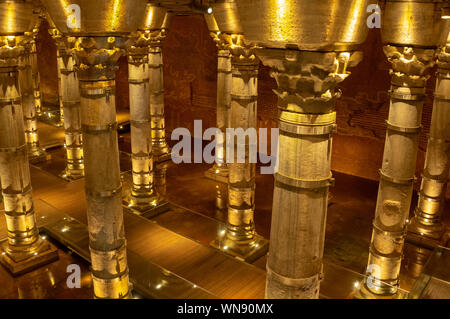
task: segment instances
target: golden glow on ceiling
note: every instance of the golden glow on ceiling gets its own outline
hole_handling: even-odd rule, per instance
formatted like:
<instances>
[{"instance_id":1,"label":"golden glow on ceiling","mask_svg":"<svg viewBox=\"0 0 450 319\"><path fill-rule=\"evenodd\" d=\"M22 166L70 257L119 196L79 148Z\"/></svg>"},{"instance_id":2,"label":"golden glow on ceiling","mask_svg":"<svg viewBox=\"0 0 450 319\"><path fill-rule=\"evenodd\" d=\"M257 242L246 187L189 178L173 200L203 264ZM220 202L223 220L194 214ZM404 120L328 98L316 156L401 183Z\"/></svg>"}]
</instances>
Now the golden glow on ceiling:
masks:
<instances>
[{"instance_id":1,"label":"golden glow on ceiling","mask_svg":"<svg viewBox=\"0 0 450 319\"><path fill-rule=\"evenodd\" d=\"M150 5L148 8L148 12L146 20L146 27L150 27L152 25L153 15L153 9L152 11Z\"/></svg>"},{"instance_id":2,"label":"golden glow on ceiling","mask_svg":"<svg viewBox=\"0 0 450 319\"><path fill-rule=\"evenodd\" d=\"M415 22L413 18L414 17L413 12L413 3L407 3L407 8L403 11L403 15L399 16L399 21L400 19L399 25L403 26L403 30L401 30L401 34L403 35L403 42L407 43L409 42L413 42L413 38L414 34L413 29Z\"/></svg>"},{"instance_id":3,"label":"golden glow on ceiling","mask_svg":"<svg viewBox=\"0 0 450 319\"><path fill-rule=\"evenodd\" d=\"M112 17L111 22L112 20L112 29L114 30L118 28L119 24L120 5L121 0L114 0Z\"/></svg>"},{"instance_id":4,"label":"golden glow on ceiling","mask_svg":"<svg viewBox=\"0 0 450 319\"><path fill-rule=\"evenodd\" d=\"M351 42L354 37L354 34L358 32L358 25L365 11L366 7L364 6L365 2L365 0L354 0L356 1L352 1L352 3L350 11L352 15L346 18L349 20L346 24L345 23L346 27L343 31L343 41L346 42Z\"/></svg>"},{"instance_id":5,"label":"golden glow on ceiling","mask_svg":"<svg viewBox=\"0 0 450 319\"><path fill-rule=\"evenodd\" d=\"M275 15L275 19L271 19L271 21L277 21L272 27L270 31L270 37L276 40L287 41L290 33L291 26L295 24L292 18L291 5L290 0L270 0L269 4L270 8L270 13Z\"/></svg>"},{"instance_id":6,"label":"golden glow on ceiling","mask_svg":"<svg viewBox=\"0 0 450 319\"><path fill-rule=\"evenodd\" d=\"M7 33L10 33L16 31L14 30L15 26L15 10L14 3L7 3L7 11L6 15L7 19L7 29L8 27Z\"/></svg>"}]
</instances>

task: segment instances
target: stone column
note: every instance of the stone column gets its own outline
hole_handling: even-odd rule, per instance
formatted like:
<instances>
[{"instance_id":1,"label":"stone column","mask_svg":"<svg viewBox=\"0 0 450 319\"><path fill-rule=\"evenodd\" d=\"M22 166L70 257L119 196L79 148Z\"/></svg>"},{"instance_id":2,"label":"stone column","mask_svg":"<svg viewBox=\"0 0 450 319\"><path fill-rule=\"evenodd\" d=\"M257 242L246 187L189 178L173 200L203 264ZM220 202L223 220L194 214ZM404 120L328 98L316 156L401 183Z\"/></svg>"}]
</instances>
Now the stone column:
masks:
<instances>
[{"instance_id":1,"label":"stone column","mask_svg":"<svg viewBox=\"0 0 450 319\"><path fill-rule=\"evenodd\" d=\"M152 33L151 42L149 48L149 79L150 101L151 122L153 155L156 162L168 161L171 157L170 149L166 142L165 131L164 106L164 92L163 69L162 46L162 42L166 35L166 29L162 29L160 30L156 30Z\"/></svg>"},{"instance_id":2,"label":"stone column","mask_svg":"<svg viewBox=\"0 0 450 319\"><path fill-rule=\"evenodd\" d=\"M448 44L439 50L437 63L438 67L432 117L424 168L419 195L418 204L415 210L415 216L408 227L408 231L436 240L440 240L445 229L442 220L442 214L444 210L446 189L449 174L450 160L450 36L447 43Z\"/></svg>"},{"instance_id":3,"label":"stone column","mask_svg":"<svg viewBox=\"0 0 450 319\"><path fill-rule=\"evenodd\" d=\"M28 155L31 162L38 162L48 160L49 158L48 154L40 147L37 123L37 118L34 95L33 73L32 66L31 55L32 49L35 45L32 34L28 34L24 44L24 50L20 56L19 71L19 81L22 98L22 102L24 121L25 136L27 145Z\"/></svg>"},{"instance_id":4,"label":"stone column","mask_svg":"<svg viewBox=\"0 0 450 319\"><path fill-rule=\"evenodd\" d=\"M268 50L264 49L257 52L263 63L273 69L271 75L275 78L278 87L275 91L278 97L279 120L279 142L278 169L275 174L270 244L267 266L266 298L295 299L318 298L322 269L327 207L328 188L333 182L330 163L331 159L332 134L336 129L335 101L341 95L336 85L347 77L346 68L359 62L361 55L356 53L315 52L272 49Z\"/></svg>"},{"instance_id":5,"label":"stone column","mask_svg":"<svg viewBox=\"0 0 450 319\"><path fill-rule=\"evenodd\" d=\"M257 135L257 83L259 64L259 60L255 55L252 46L246 46L242 35L221 33L221 36L231 54L232 81L231 90L231 101L229 113L229 128L227 138L228 194L228 210L227 225L225 233L215 241L213 245L226 252L241 259L251 262L267 252L267 241L256 235L254 221L255 173L256 165ZM235 130L233 135L231 129Z\"/></svg>"},{"instance_id":6,"label":"stone column","mask_svg":"<svg viewBox=\"0 0 450 319\"><path fill-rule=\"evenodd\" d=\"M33 41L30 54L32 73L33 82L34 96L34 102L36 111L36 115L39 117L42 116L42 104L41 100L40 81L40 75L39 71L38 64L37 50L36 41L41 21L39 18L39 22L33 31Z\"/></svg>"},{"instance_id":7,"label":"stone column","mask_svg":"<svg viewBox=\"0 0 450 319\"><path fill-rule=\"evenodd\" d=\"M218 50L217 87L216 121L216 127L221 130L223 139L217 141L216 150L216 158L214 166L205 173L205 176L211 179L223 182L228 182L228 167L226 161L226 149L225 145L226 137L226 129L229 125L229 119L228 115L231 102L231 84L232 86L231 55L226 44L221 40L220 31L215 20L214 16L210 14L206 14L204 17L211 35L217 46Z\"/></svg>"},{"instance_id":8,"label":"stone column","mask_svg":"<svg viewBox=\"0 0 450 319\"><path fill-rule=\"evenodd\" d=\"M151 122L149 99L150 92L149 88L148 43L150 38L155 35L150 31L140 31L133 38L133 43L128 50L129 83L130 99L131 148L132 150L132 187L129 194L124 199L127 206L145 217L151 217L163 211L168 209L168 203L157 196L154 186L154 177Z\"/></svg>"},{"instance_id":9,"label":"stone column","mask_svg":"<svg viewBox=\"0 0 450 319\"><path fill-rule=\"evenodd\" d=\"M57 250L46 241L41 239L36 224L33 202L26 142L24 131L24 121L19 81L20 76L18 70L19 60L29 48L29 38L21 36L0 36L0 175L8 235L8 239L1 247L2 252L0 258L1 263L14 275L19 275L57 259L58 255Z\"/></svg>"},{"instance_id":10,"label":"stone column","mask_svg":"<svg viewBox=\"0 0 450 319\"><path fill-rule=\"evenodd\" d=\"M53 36L57 43L58 65L58 71L60 78L59 89L63 111L65 115L64 126L66 157L66 169L59 175L63 178L69 180L74 180L84 177L83 140L82 135L80 109L80 96L78 78L75 69L75 60L72 53L76 38L72 37L66 37L55 31Z\"/></svg>"},{"instance_id":11,"label":"stone column","mask_svg":"<svg viewBox=\"0 0 450 319\"><path fill-rule=\"evenodd\" d=\"M391 75L391 98L383 160L383 164L381 169L378 195L368 262L368 270L369 278L362 287L361 292L364 297L393 296L397 292L399 275L406 229L406 221L409 215L415 175L419 133L421 129L421 123L423 103L425 96L425 88L428 77L427 72L433 67L435 50L431 49L414 48L405 46L396 46L386 45L383 50L392 66Z\"/></svg>"},{"instance_id":12,"label":"stone column","mask_svg":"<svg viewBox=\"0 0 450 319\"><path fill-rule=\"evenodd\" d=\"M129 296L129 278L126 251L126 242L124 230L119 158L118 140L115 99L115 74L119 57L125 54L125 39L120 37L100 37L78 37L74 52L76 60L76 68L79 80L81 101L81 118L85 167L85 181L87 205L87 211L94 292L96 298L125 298Z\"/></svg>"}]
</instances>

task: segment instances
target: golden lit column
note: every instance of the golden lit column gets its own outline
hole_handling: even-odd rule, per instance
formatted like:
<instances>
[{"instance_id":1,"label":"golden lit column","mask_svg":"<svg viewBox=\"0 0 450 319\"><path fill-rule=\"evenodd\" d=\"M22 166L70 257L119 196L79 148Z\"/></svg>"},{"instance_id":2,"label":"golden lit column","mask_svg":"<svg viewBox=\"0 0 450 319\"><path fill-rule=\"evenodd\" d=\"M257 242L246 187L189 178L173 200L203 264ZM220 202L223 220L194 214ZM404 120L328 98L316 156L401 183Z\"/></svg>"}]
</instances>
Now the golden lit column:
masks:
<instances>
[{"instance_id":1,"label":"golden lit column","mask_svg":"<svg viewBox=\"0 0 450 319\"><path fill-rule=\"evenodd\" d=\"M152 31L140 31L131 38L133 43L128 50L129 85L130 99L131 148L132 152L132 186L130 192L124 199L125 204L130 208L135 210L146 217L157 214L168 208L167 202L160 199L155 190L154 185L154 170L151 129L151 121L149 99L150 92L149 87L148 52L148 48L149 40L152 36ZM151 15L161 14L164 19L165 9L156 6ZM164 12L158 11L158 8Z\"/></svg>"},{"instance_id":2,"label":"golden lit column","mask_svg":"<svg viewBox=\"0 0 450 319\"><path fill-rule=\"evenodd\" d=\"M347 77L346 68L359 62L360 54L325 52L314 52L270 49L257 51L264 64L272 68L272 75L277 83L278 109L279 145L278 170L275 175L270 248L267 263L267 279L266 294L267 298L318 298L321 278L328 196L328 189L333 181L331 171L331 156L332 134L336 129L335 101L341 95L336 85Z\"/></svg>"},{"instance_id":3,"label":"golden lit column","mask_svg":"<svg viewBox=\"0 0 450 319\"><path fill-rule=\"evenodd\" d=\"M256 234L254 222L255 199L255 185L256 159L251 156L256 155L257 145L257 84L259 64L259 59L254 55L254 46L245 44L243 36L239 34L220 33L221 39L226 45L231 54L232 81L231 88L231 100L229 114L229 127L235 130L234 134L228 134L226 145L228 152L227 162L228 170L228 212L226 229L220 233L213 245L229 254L250 262L264 254L267 250L267 241ZM241 129L241 133L235 131ZM242 154L242 158L238 157Z\"/></svg>"},{"instance_id":4,"label":"golden lit column","mask_svg":"<svg viewBox=\"0 0 450 319\"><path fill-rule=\"evenodd\" d=\"M127 261L122 202L122 188L120 174L118 139L115 98L115 75L118 67L117 62L120 57L126 55L126 44L128 35L143 27L148 2L144 0L118 0L113 2L95 1L62 1L44 0L44 4L57 28L63 35L76 37L76 43L74 47L75 67L79 81L85 174L85 186L91 267L95 298L128 298L131 294ZM72 9L67 8L70 4Z\"/></svg>"},{"instance_id":5,"label":"golden lit column","mask_svg":"<svg viewBox=\"0 0 450 319\"><path fill-rule=\"evenodd\" d=\"M155 162L160 162L168 160L171 158L171 154L170 149L166 142L165 129L164 104L164 92L163 69L162 42L166 36L166 33L170 17L168 13L166 16L167 20L161 29L157 30L153 30L152 34L150 38L151 42L149 48L148 64L149 68L149 79L150 101L151 122L152 138L152 144L153 154Z\"/></svg>"},{"instance_id":6,"label":"golden lit column","mask_svg":"<svg viewBox=\"0 0 450 319\"><path fill-rule=\"evenodd\" d=\"M435 48L438 43L439 36L440 11L437 3L411 1L407 2L387 1L384 9L382 29L382 37L384 44L384 52L391 65L391 98L388 118L386 122L387 130L382 165L380 172L380 180L367 268L367 278L360 290L361 298L395 298L398 292L399 276L407 223L409 215L415 175L416 163L426 83L429 77L428 73L434 65Z\"/></svg>"},{"instance_id":7,"label":"golden lit column","mask_svg":"<svg viewBox=\"0 0 450 319\"><path fill-rule=\"evenodd\" d=\"M210 33L216 44L218 50L217 87L216 121L216 126L222 133L223 140L218 140L216 147L216 158L214 166L205 173L206 177L223 182L228 182L228 168L226 162L226 149L225 145L226 137L226 128L228 127L229 121L228 114L231 102L231 85L232 81L231 70L231 55L225 43L221 40L220 31L218 27L213 14L204 14Z\"/></svg>"},{"instance_id":8,"label":"golden lit column","mask_svg":"<svg viewBox=\"0 0 450 319\"><path fill-rule=\"evenodd\" d=\"M407 230L433 239L440 240L445 229L442 220L442 214L444 210L446 190L450 166L450 35L447 44L439 50L437 62L438 67L431 124L425 160L425 166L422 174L422 178L418 202L414 216Z\"/></svg>"},{"instance_id":9,"label":"golden lit column","mask_svg":"<svg viewBox=\"0 0 450 319\"><path fill-rule=\"evenodd\" d=\"M126 298L130 292L129 288L127 259L126 254L126 242L124 230L119 159L115 98L115 81L116 63L120 56L125 54L125 39L116 37L79 37L75 46L76 68L79 80L81 103L81 120L85 166L85 180L88 222L94 291L96 298Z\"/></svg>"},{"instance_id":10,"label":"golden lit column","mask_svg":"<svg viewBox=\"0 0 450 319\"><path fill-rule=\"evenodd\" d=\"M57 250L46 241L40 238L34 211L26 141L24 131L24 121L20 91L19 67L20 59L29 47L29 36L23 36L27 26L22 25L23 21L32 20L32 6L22 1L12 1L8 3L0 3L0 21L12 19L8 26L11 30L0 29L0 172L8 238L1 246L0 262L14 275L20 275L59 258ZM8 33L16 35L9 37Z\"/></svg>"},{"instance_id":11,"label":"golden lit column","mask_svg":"<svg viewBox=\"0 0 450 319\"><path fill-rule=\"evenodd\" d=\"M24 42L24 49L20 57L19 68L19 80L22 99L22 103L24 119L25 136L27 144L28 155L31 162L38 162L48 160L50 156L40 147L37 123L37 116L34 95L34 85L32 63L32 55L31 53L35 44L31 32L27 34L27 38Z\"/></svg>"},{"instance_id":12,"label":"golden lit column","mask_svg":"<svg viewBox=\"0 0 450 319\"><path fill-rule=\"evenodd\" d=\"M53 37L56 41L58 58L58 71L60 75L59 91L61 96L61 101L63 108L63 112L65 115L64 126L66 157L66 168L60 175L63 179L72 180L82 178L84 174L83 139L82 134L80 110L80 96L78 78L75 69L75 60L72 53L75 44L76 38L64 36L54 28Z\"/></svg>"},{"instance_id":13,"label":"golden lit column","mask_svg":"<svg viewBox=\"0 0 450 319\"><path fill-rule=\"evenodd\" d=\"M33 31L33 40L30 55L32 71L33 84L34 94L34 101L36 110L36 114L38 117L42 116L42 104L41 100L40 81L40 75L38 65L37 48L36 41L39 30L42 21L40 18L38 23Z\"/></svg>"},{"instance_id":14,"label":"golden lit column","mask_svg":"<svg viewBox=\"0 0 450 319\"><path fill-rule=\"evenodd\" d=\"M279 129L278 154L270 154L276 158L270 243L267 265L266 298L282 299L318 298L322 269L327 207L328 188L333 181L330 169L331 155L331 136L336 128L335 102L340 94L336 85L348 76L347 68L360 62L361 54L352 52L364 41L368 31L365 17L368 1L343 0L339 1L280 0L275 1L269 0L249 1L237 0L236 4L246 41L259 45L256 54L264 65L271 67L271 74L277 82L277 87L274 91L278 97L278 123Z\"/></svg>"}]
</instances>

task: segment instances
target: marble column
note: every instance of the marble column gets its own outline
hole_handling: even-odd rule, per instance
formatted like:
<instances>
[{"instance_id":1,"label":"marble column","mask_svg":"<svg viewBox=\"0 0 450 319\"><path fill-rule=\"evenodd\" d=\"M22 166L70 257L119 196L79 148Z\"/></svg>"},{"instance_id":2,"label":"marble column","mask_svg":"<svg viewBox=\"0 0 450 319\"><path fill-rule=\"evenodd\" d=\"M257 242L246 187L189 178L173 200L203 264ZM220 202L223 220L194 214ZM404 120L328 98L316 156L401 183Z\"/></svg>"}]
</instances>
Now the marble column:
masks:
<instances>
[{"instance_id":1,"label":"marble column","mask_svg":"<svg viewBox=\"0 0 450 319\"><path fill-rule=\"evenodd\" d=\"M314 52L290 50L264 49L257 52L263 63L272 69L271 75L277 81L278 110L279 143L278 170L275 174L275 182L273 199L270 248L267 263L266 297L280 299L301 299L318 298L322 269L329 185L333 184L331 169L331 157L332 135L336 129L335 101L341 95L336 85L347 77L346 68L359 62L361 55L357 53Z\"/></svg>"},{"instance_id":2,"label":"marble column","mask_svg":"<svg viewBox=\"0 0 450 319\"><path fill-rule=\"evenodd\" d=\"M83 147L85 166L85 181L89 238L95 298L126 298L130 295L129 284L129 273L127 264L126 243L123 220L122 195L122 188L120 176L118 138L116 116L115 93L115 74L119 57L126 54L124 37L78 37L74 50L76 61L76 69L79 81L81 104L81 122L83 138Z\"/></svg>"},{"instance_id":3,"label":"marble column","mask_svg":"<svg viewBox=\"0 0 450 319\"><path fill-rule=\"evenodd\" d=\"M74 180L84 177L84 171L83 140L82 134L80 110L80 95L78 79L75 69L75 60L72 53L76 39L73 37L66 37L56 31L53 36L57 45L58 62L59 84L59 92L61 96L62 110L65 115L65 120L63 121L65 138L66 160L66 169L59 175L63 178L69 180Z\"/></svg>"},{"instance_id":4,"label":"marble column","mask_svg":"<svg viewBox=\"0 0 450 319\"><path fill-rule=\"evenodd\" d=\"M137 212L137 213L146 217L151 217L169 208L168 203L160 198L156 193L154 185L154 171L151 120L149 100L150 93L149 84L149 57L148 52L150 39L158 35L159 31L154 32L150 31L140 31L133 38L133 45L129 46L128 53L129 83L130 101L131 144L132 156L132 185L131 189L124 199L126 205Z\"/></svg>"},{"instance_id":5,"label":"marble column","mask_svg":"<svg viewBox=\"0 0 450 319\"><path fill-rule=\"evenodd\" d=\"M418 202L414 216L407 230L422 236L436 240L440 240L445 230L442 220L442 216L445 206L445 198L450 166L450 36L446 45L440 48L437 55L437 64L436 83L431 123L425 159L425 166L423 170Z\"/></svg>"},{"instance_id":6,"label":"marble column","mask_svg":"<svg viewBox=\"0 0 450 319\"><path fill-rule=\"evenodd\" d=\"M216 157L215 164L204 174L208 178L222 182L228 182L228 167L226 161L226 149L225 145L226 137L226 129L229 125L229 119L228 115L230 107L231 101L232 69L231 71L231 55L225 43L221 40L220 31L215 20L214 15L210 14L205 14L205 20L207 23L210 34L216 44L218 50L217 55L218 59L217 76L217 91L216 114L216 126L222 133L222 140L216 141Z\"/></svg>"},{"instance_id":7,"label":"marble column","mask_svg":"<svg viewBox=\"0 0 450 319\"><path fill-rule=\"evenodd\" d=\"M28 54L30 37L23 36L0 36L0 174L6 221L6 226L8 231L7 240L1 246L0 262L14 275L22 274L57 259L58 255L56 248L40 237L36 222L32 196L28 158L28 149L24 132L24 120L22 104L26 99L22 100L20 90L19 64L24 54Z\"/></svg>"},{"instance_id":8,"label":"marble column","mask_svg":"<svg viewBox=\"0 0 450 319\"><path fill-rule=\"evenodd\" d=\"M226 231L212 244L227 253L250 262L255 260L266 252L268 248L268 244L266 240L256 234L254 221L255 199L255 186L257 139L257 84L259 64L259 59L254 55L253 46L245 45L243 36L239 34L231 34L221 33L220 36L231 54L231 62L232 76L230 109L228 113L229 119L229 127L226 144L228 175L228 209Z\"/></svg>"},{"instance_id":9,"label":"marble column","mask_svg":"<svg viewBox=\"0 0 450 319\"><path fill-rule=\"evenodd\" d=\"M166 35L166 29L164 28L158 30L154 30L149 48L148 64L149 68L149 79L150 101L152 140L152 144L153 154L155 162L160 162L172 159L171 158L171 153L166 141L165 125L164 106L164 90L163 69L162 42Z\"/></svg>"},{"instance_id":10,"label":"marble column","mask_svg":"<svg viewBox=\"0 0 450 319\"><path fill-rule=\"evenodd\" d=\"M49 159L50 157L40 145L37 124L37 117L34 94L34 85L32 63L32 51L35 46L35 42L32 36L32 32L29 32L24 44L23 43L24 49L20 56L19 65L19 80L22 99L22 104L23 110L25 135L29 160L32 162L41 162Z\"/></svg>"}]
</instances>

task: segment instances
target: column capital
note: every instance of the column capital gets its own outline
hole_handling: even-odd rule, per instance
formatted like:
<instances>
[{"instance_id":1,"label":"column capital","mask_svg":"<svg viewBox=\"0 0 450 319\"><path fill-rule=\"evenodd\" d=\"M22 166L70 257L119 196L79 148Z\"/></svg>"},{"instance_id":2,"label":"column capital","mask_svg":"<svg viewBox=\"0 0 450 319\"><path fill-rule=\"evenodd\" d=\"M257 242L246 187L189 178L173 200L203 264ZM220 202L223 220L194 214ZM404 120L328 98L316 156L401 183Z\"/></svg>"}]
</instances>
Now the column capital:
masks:
<instances>
[{"instance_id":1,"label":"column capital","mask_svg":"<svg viewBox=\"0 0 450 319\"><path fill-rule=\"evenodd\" d=\"M14 67L18 66L20 57L24 52L26 48L21 45L23 36L0 36L0 67Z\"/></svg>"},{"instance_id":2,"label":"column capital","mask_svg":"<svg viewBox=\"0 0 450 319\"><path fill-rule=\"evenodd\" d=\"M255 51L258 47L253 43L245 41L245 37L241 34L217 33L217 39L215 39L219 49L227 50L231 53L232 64L238 67L253 66L259 66L259 58L256 56Z\"/></svg>"},{"instance_id":3,"label":"column capital","mask_svg":"<svg viewBox=\"0 0 450 319\"><path fill-rule=\"evenodd\" d=\"M429 76L428 72L435 64L435 56L436 50L434 49L419 48L404 46L399 46L387 45L382 48L388 60L391 64L391 68L390 73L392 77L391 81L393 85L403 87L425 87Z\"/></svg>"},{"instance_id":4,"label":"column capital","mask_svg":"<svg viewBox=\"0 0 450 319\"><path fill-rule=\"evenodd\" d=\"M86 80L90 81L101 80L111 80L115 79L115 73L118 67L117 62L121 56L126 55L126 43L127 39L123 37L105 36L103 37L78 37L73 50L76 58L76 69L80 80Z\"/></svg>"},{"instance_id":5,"label":"column capital","mask_svg":"<svg viewBox=\"0 0 450 319\"><path fill-rule=\"evenodd\" d=\"M148 32L144 31L139 31L131 33L128 38L127 45L128 63L138 66L143 64L148 63L148 56L149 48L151 41Z\"/></svg>"},{"instance_id":6,"label":"column capital","mask_svg":"<svg viewBox=\"0 0 450 319\"><path fill-rule=\"evenodd\" d=\"M338 83L342 82L350 73L347 71L347 67L351 67L357 65L362 59L362 52L318 52L293 50L263 49L257 49L257 53L263 63L271 68L271 76L277 81L277 89L274 90L279 99L279 107L288 110L296 112L317 113L327 113L333 110L335 100L340 97L341 93L337 88Z\"/></svg>"}]
</instances>

